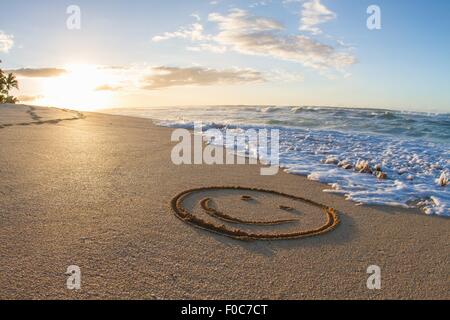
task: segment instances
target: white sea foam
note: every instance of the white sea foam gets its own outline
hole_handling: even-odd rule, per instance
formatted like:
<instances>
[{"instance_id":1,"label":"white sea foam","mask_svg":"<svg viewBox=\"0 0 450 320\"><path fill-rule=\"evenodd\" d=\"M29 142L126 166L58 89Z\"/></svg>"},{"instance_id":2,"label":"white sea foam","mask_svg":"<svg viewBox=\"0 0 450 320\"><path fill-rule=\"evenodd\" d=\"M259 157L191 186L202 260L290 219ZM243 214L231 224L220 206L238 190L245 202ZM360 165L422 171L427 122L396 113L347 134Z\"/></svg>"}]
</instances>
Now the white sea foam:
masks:
<instances>
[{"instance_id":1,"label":"white sea foam","mask_svg":"<svg viewBox=\"0 0 450 320\"><path fill-rule=\"evenodd\" d=\"M310 179L329 184L331 188L326 191L343 194L347 199L366 204L393 205L407 207L418 207L428 214L450 216L450 193L448 183L450 175L450 114L431 114L368 109L328 108L310 107L260 107L252 106L240 107L224 106L222 107L194 108L126 109L109 111L113 113L145 117L155 119L161 126L192 128L194 123L200 121L206 124L205 129L212 127L220 129L276 128L280 130L280 164L287 172L306 176ZM238 153L252 155L256 154L255 145L248 148L237 146ZM387 179L377 179L375 172L376 167L387 175ZM355 169L358 162L363 167Z\"/></svg>"}]
</instances>

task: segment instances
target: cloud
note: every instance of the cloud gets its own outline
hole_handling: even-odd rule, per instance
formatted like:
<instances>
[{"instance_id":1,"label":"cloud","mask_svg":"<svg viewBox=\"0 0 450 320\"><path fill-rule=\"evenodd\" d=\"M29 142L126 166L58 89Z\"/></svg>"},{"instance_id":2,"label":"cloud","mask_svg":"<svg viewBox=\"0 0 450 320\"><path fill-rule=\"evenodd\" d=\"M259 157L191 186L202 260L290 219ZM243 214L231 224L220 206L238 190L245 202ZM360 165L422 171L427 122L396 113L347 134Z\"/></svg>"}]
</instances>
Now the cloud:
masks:
<instances>
[{"instance_id":1,"label":"cloud","mask_svg":"<svg viewBox=\"0 0 450 320\"><path fill-rule=\"evenodd\" d=\"M18 99L21 102L29 102L41 99L44 97L41 95L21 95L23 96L19 96Z\"/></svg>"},{"instance_id":2,"label":"cloud","mask_svg":"<svg viewBox=\"0 0 450 320\"><path fill-rule=\"evenodd\" d=\"M268 18L252 16L247 13L247 11L239 9L231 9L229 16L224 16L218 13L212 13L208 16L209 21L216 22L221 30L231 32L230 31L247 33L252 32L270 31L275 30L280 30L284 29L282 24L274 20Z\"/></svg>"},{"instance_id":3,"label":"cloud","mask_svg":"<svg viewBox=\"0 0 450 320\"><path fill-rule=\"evenodd\" d=\"M266 6L270 4L271 2L272 4L272 0L260 0L262 1L257 1L250 4L249 7L252 8L253 8L261 6Z\"/></svg>"},{"instance_id":4,"label":"cloud","mask_svg":"<svg viewBox=\"0 0 450 320\"><path fill-rule=\"evenodd\" d=\"M21 68L23 69L9 70L6 72L10 72L15 74L15 75L23 77L36 78L57 77L66 73L68 72L64 69L52 68Z\"/></svg>"},{"instance_id":5,"label":"cloud","mask_svg":"<svg viewBox=\"0 0 450 320\"><path fill-rule=\"evenodd\" d=\"M7 53L13 47L14 43L14 39L13 35L6 34L4 31L0 30L0 52Z\"/></svg>"},{"instance_id":6,"label":"cloud","mask_svg":"<svg viewBox=\"0 0 450 320\"><path fill-rule=\"evenodd\" d=\"M195 20L200 21L201 21L201 18L199 14L197 13L192 13L190 16L194 18Z\"/></svg>"},{"instance_id":7,"label":"cloud","mask_svg":"<svg viewBox=\"0 0 450 320\"><path fill-rule=\"evenodd\" d=\"M326 36L326 42L322 42L312 37L321 33L318 25L336 18L336 14L320 3L320 0L285 0L285 3L294 2L303 2L301 14L301 22L300 31L308 31L310 35L304 33L294 34L289 34L281 23L273 19L253 15L244 10L235 8L224 14L218 13L209 13L208 22L216 24L218 31L214 34L205 34L203 26L198 23L182 28L175 32L167 32L152 39L156 42L176 38L188 39L197 44L186 47L191 51L209 51L215 53L224 53L228 51L235 51L243 54L265 56L281 60L291 61L316 70L322 75L331 79L336 78L336 73L348 74L346 69L358 61L349 46L343 46L341 42L335 40L330 36Z\"/></svg>"},{"instance_id":8,"label":"cloud","mask_svg":"<svg viewBox=\"0 0 450 320\"><path fill-rule=\"evenodd\" d=\"M95 91L119 91L123 89L123 87L121 86L115 86L107 84L102 85L98 86L95 89Z\"/></svg>"},{"instance_id":9,"label":"cloud","mask_svg":"<svg viewBox=\"0 0 450 320\"><path fill-rule=\"evenodd\" d=\"M304 3L302 7L301 16L301 23L300 30L310 32L315 35L323 33L318 26L318 25L329 21L335 19L337 15L321 3L320 0L311 0Z\"/></svg>"},{"instance_id":10,"label":"cloud","mask_svg":"<svg viewBox=\"0 0 450 320\"><path fill-rule=\"evenodd\" d=\"M356 63L356 59L351 53L344 51L339 51L330 45L324 44L304 35L289 35L284 33L284 27L276 21L266 18L252 16L243 10L237 9L232 9L228 15L223 15L215 13L209 15L209 20L216 23L220 31L213 39L216 43L230 48L235 51L246 54L254 55L269 56L274 58L296 62L308 67L316 69L323 73L333 70L341 71L352 64Z\"/></svg>"},{"instance_id":11,"label":"cloud","mask_svg":"<svg viewBox=\"0 0 450 320\"><path fill-rule=\"evenodd\" d=\"M207 40L209 36L205 36L203 33L204 30L202 25L199 23L194 23L187 27L180 27L177 31L173 32L166 32L162 35L154 36L152 39L153 42L160 42L166 40L177 38L182 39L189 39L193 41L198 41Z\"/></svg>"},{"instance_id":12,"label":"cloud","mask_svg":"<svg viewBox=\"0 0 450 320\"><path fill-rule=\"evenodd\" d=\"M162 66L153 68L153 74L144 78L142 84L144 89L153 90L176 86L200 86L220 84L227 84L246 83L261 82L265 80L261 73L253 70L245 69L237 69L219 70L200 67L195 67L183 68Z\"/></svg>"}]
</instances>

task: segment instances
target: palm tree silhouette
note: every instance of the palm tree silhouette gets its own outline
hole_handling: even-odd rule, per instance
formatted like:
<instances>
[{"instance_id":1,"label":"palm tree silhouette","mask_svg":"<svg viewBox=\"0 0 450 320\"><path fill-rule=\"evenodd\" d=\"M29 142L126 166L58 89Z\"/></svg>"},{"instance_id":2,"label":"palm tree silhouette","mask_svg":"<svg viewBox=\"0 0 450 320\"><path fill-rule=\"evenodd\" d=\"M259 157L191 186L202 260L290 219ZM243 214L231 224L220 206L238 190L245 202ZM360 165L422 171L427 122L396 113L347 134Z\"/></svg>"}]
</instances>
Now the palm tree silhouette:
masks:
<instances>
[{"instance_id":1,"label":"palm tree silhouette","mask_svg":"<svg viewBox=\"0 0 450 320\"><path fill-rule=\"evenodd\" d=\"M18 99L14 97L9 95L9 91L13 89L14 88L19 89L19 85L17 80L14 74L10 73L6 75L0 68L0 103L11 103L13 104L18 102ZM0 63L2 62L0 59Z\"/></svg>"},{"instance_id":2,"label":"palm tree silhouette","mask_svg":"<svg viewBox=\"0 0 450 320\"><path fill-rule=\"evenodd\" d=\"M14 88L19 89L18 82L14 74L10 73L5 77L5 88L8 92L12 89Z\"/></svg>"}]
</instances>

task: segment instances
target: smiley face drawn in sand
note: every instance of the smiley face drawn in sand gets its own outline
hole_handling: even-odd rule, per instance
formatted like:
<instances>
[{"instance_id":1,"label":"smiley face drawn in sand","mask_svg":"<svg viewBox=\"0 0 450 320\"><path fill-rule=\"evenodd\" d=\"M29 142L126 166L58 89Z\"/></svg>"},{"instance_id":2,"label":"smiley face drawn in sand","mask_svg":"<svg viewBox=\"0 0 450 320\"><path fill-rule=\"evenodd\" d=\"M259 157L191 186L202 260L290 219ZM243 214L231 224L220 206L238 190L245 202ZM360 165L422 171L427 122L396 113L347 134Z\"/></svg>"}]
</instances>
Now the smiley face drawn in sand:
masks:
<instances>
[{"instance_id":1,"label":"smiley face drawn in sand","mask_svg":"<svg viewBox=\"0 0 450 320\"><path fill-rule=\"evenodd\" d=\"M205 187L183 191L172 199L171 205L177 217L183 221L199 228L241 240L269 240L302 238L319 235L332 230L339 224L339 219L335 209L304 198L271 190L241 187Z\"/></svg>"}]
</instances>

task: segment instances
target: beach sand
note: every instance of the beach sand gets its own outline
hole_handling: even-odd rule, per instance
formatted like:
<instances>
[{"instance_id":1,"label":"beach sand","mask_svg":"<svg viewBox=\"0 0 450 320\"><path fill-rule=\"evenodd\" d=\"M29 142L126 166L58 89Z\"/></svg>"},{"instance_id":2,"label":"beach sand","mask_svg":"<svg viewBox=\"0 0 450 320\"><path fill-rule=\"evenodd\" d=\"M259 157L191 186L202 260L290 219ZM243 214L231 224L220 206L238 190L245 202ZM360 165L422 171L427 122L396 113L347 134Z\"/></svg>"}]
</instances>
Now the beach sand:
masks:
<instances>
[{"instance_id":1,"label":"beach sand","mask_svg":"<svg viewBox=\"0 0 450 320\"><path fill-rule=\"evenodd\" d=\"M41 108L31 109L25 106L0 106L0 299L133 299L450 299L449 264L450 220L403 208L358 206L340 196L322 192L326 186L302 177L279 172L276 176L261 176L259 165L187 165L177 166L171 163L171 149L175 144L170 141L171 129L154 126L150 120L85 112L83 117L75 112ZM171 199L186 189L225 185L269 189L306 198L338 209L341 222L335 230L318 236L304 239L263 241L241 241L196 228L178 219L171 208ZM81 290L71 291L66 288L66 269L70 264L81 267ZM369 290L366 286L369 265L378 265L381 269L382 290ZM233 211L233 201L228 201L228 206Z\"/></svg>"}]
</instances>

